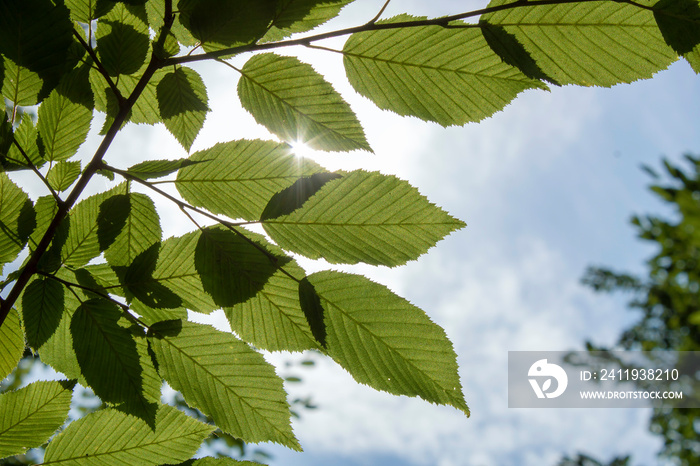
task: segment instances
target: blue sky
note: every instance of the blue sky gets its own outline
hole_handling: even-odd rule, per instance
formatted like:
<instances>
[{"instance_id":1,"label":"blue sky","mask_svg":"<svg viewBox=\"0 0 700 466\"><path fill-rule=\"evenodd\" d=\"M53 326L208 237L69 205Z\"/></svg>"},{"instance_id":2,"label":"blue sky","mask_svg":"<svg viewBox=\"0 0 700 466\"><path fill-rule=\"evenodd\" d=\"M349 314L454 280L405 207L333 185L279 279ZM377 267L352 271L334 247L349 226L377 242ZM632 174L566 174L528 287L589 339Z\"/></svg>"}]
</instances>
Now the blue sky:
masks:
<instances>
[{"instance_id":1,"label":"blue sky","mask_svg":"<svg viewBox=\"0 0 700 466\"><path fill-rule=\"evenodd\" d=\"M398 269L364 266L344 267L383 283L422 308L447 331L457 353L464 392L473 414L469 420L453 408L435 406L423 401L379 393L358 384L333 362L318 358L316 368L299 372L305 382L288 386L293 395L311 396L320 409L303 412L293 426L306 452L300 455L274 446L262 446L274 454L273 465L552 465L563 455L583 451L602 458L634 452L635 465L653 463L661 442L647 433L648 410L519 410L507 408L506 365L508 350L578 350L586 339L609 345L634 316L625 310L623 297L596 296L578 283L586 267L593 264L640 271L652 249L636 241L628 220L633 212L659 211L663 207L645 190L650 180L638 167L642 162L658 168L662 154L676 160L686 151L700 151L697 111L700 106L700 86L690 67L681 61L650 80L610 89L568 87L524 93L503 111L481 123L448 129L379 110L355 93L343 77L341 57L302 50L283 51L297 54L327 76L353 107L363 123L375 154L312 154L318 162L330 168L382 170L410 181L428 198L468 224L418 260ZM197 64L207 84L212 111L192 151L229 139L272 137L239 108L235 90L237 77L228 67ZM119 136L107 161L122 168L145 158L175 158L187 155L161 125L155 128L130 125ZM435 16L483 6L486 2L447 0L424 2L406 0L392 3L386 15L405 12ZM334 26L361 24L377 12L382 1L357 0ZM159 203L166 238L192 229L174 206ZM89 154L98 140L94 130L82 153ZM268 355L282 366L293 355ZM329 266L302 260L308 271ZM100 179L93 189L103 190L109 183ZM226 326L218 313L215 324Z\"/></svg>"}]
</instances>

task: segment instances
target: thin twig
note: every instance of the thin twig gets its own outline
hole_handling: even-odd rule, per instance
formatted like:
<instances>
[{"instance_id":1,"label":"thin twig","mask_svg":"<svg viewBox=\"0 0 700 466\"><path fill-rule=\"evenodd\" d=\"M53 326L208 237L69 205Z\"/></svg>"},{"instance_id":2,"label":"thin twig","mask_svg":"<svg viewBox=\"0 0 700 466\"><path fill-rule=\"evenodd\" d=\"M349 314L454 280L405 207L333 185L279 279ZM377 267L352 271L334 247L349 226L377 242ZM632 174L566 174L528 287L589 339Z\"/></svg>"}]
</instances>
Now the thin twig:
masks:
<instances>
[{"instance_id":1,"label":"thin twig","mask_svg":"<svg viewBox=\"0 0 700 466\"><path fill-rule=\"evenodd\" d=\"M120 107L126 103L126 98L121 93L107 71L99 60L92 47L86 42L78 31L73 30L73 34L78 40L90 56L100 73L104 78L117 99L119 103Z\"/></svg>"},{"instance_id":2,"label":"thin twig","mask_svg":"<svg viewBox=\"0 0 700 466\"><path fill-rule=\"evenodd\" d=\"M388 6L391 1L392 0L387 0L375 17L370 20L367 24L375 24L380 18Z\"/></svg>"},{"instance_id":3,"label":"thin twig","mask_svg":"<svg viewBox=\"0 0 700 466\"><path fill-rule=\"evenodd\" d=\"M14 137L12 142L26 160L27 166L29 166L47 187L59 206L63 201L44 176L32 162L24 150L17 141Z\"/></svg>"},{"instance_id":4,"label":"thin twig","mask_svg":"<svg viewBox=\"0 0 700 466\"><path fill-rule=\"evenodd\" d=\"M80 301L80 297L75 292L72 288L77 288L86 291L111 302L118 306L123 312L126 317L133 322L146 328L150 327L141 321L130 312L130 307L126 304L120 302L116 300L109 295L89 287L62 279L54 275L39 271L37 274L59 282L69 288Z\"/></svg>"}]
</instances>

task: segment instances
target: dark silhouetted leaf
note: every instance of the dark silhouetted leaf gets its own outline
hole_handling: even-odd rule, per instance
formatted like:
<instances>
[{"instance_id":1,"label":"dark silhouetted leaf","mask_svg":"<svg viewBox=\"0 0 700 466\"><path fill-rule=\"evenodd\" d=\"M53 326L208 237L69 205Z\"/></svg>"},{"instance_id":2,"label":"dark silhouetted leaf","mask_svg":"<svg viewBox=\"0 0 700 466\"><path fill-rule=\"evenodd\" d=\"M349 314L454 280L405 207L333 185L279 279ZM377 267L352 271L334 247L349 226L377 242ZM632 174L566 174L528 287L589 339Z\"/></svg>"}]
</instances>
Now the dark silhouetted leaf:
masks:
<instances>
[{"instance_id":1,"label":"dark silhouetted leaf","mask_svg":"<svg viewBox=\"0 0 700 466\"><path fill-rule=\"evenodd\" d=\"M43 277L38 277L28 285L23 295L22 306L26 337L29 345L36 349L41 347L54 333L58 327L63 315L65 294L64 286L56 280Z\"/></svg>"}]
</instances>

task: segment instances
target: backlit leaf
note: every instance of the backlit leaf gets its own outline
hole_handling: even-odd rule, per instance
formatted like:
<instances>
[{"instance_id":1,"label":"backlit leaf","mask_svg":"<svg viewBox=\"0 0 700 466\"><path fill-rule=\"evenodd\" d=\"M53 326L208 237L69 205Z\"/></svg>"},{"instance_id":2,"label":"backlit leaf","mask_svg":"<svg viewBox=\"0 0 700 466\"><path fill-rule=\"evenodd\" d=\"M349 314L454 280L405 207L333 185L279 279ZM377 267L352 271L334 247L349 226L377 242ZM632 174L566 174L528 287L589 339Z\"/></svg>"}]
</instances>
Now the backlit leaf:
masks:
<instances>
[{"instance_id":1,"label":"backlit leaf","mask_svg":"<svg viewBox=\"0 0 700 466\"><path fill-rule=\"evenodd\" d=\"M152 275L152 281L164 286L173 291L181 298L184 306L189 309L202 313L209 313L220 308L213 300L210 294L204 290L201 277L195 266L195 250L201 233L197 231L178 237L169 238L163 242L159 251L156 268ZM150 282L146 281L143 286L148 286Z\"/></svg>"},{"instance_id":2,"label":"backlit leaf","mask_svg":"<svg viewBox=\"0 0 700 466\"><path fill-rule=\"evenodd\" d=\"M516 68L504 62L489 46L481 31L475 28L446 29L439 26L428 26L355 33L346 42L343 50L346 73L351 84L358 92L371 100L380 108L390 110L402 115L411 115L427 121L435 121L443 126L460 125L481 120L504 108L518 93L531 88L547 88L544 84L528 77ZM395 22L422 19L405 15L386 21Z\"/></svg>"},{"instance_id":3,"label":"backlit leaf","mask_svg":"<svg viewBox=\"0 0 700 466\"><path fill-rule=\"evenodd\" d=\"M67 190L80 175L81 173L81 169L80 162L64 161L53 166L49 171L47 175L47 180L54 190L59 192Z\"/></svg>"},{"instance_id":4,"label":"backlit leaf","mask_svg":"<svg viewBox=\"0 0 700 466\"><path fill-rule=\"evenodd\" d=\"M44 151L43 156L46 160L55 161L65 160L74 155L87 136L92 118L93 98L88 78L89 67L83 66L65 76L57 88L53 90L49 96L39 108L38 114L39 118L37 126L42 142Z\"/></svg>"},{"instance_id":5,"label":"backlit leaf","mask_svg":"<svg viewBox=\"0 0 700 466\"><path fill-rule=\"evenodd\" d=\"M210 212L248 220L258 220L271 197L276 193L290 186L300 177L321 171L321 167L311 160L297 158L291 152L288 146L270 141L252 140L242 140L216 144L208 149L194 153L189 160L199 163L183 168L178 173L176 186L183 198L194 205L206 208Z\"/></svg>"},{"instance_id":6,"label":"backlit leaf","mask_svg":"<svg viewBox=\"0 0 700 466\"><path fill-rule=\"evenodd\" d=\"M226 432L248 442L272 441L296 449L300 448L291 430L289 410L282 381L275 373L274 367L268 364L261 355L230 334L218 331L208 326L183 321L166 321L152 326L150 342L157 359L160 374L174 388L181 391L187 402L212 417L217 426Z\"/></svg>"},{"instance_id":7,"label":"backlit leaf","mask_svg":"<svg viewBox=\"0 0 700 466\"><path fill-rule=\"evenodd\" d=\"M130 175L143 179L150 179L163 177L175 172L186 166L195 164L198 162L186 159L179 159L175 160L150 160L136 164L129 168L127 171Z\"/></svg>"},{"instance_id":8,"label":"backlit leaf","mask_svg":"<svg viewBox=\"0 0 700 466\"><path fill-rule=\"evenodd\" d=\"M394 266L403 264L418 257L449 233L466 225L431 203L408 183L393 176L375 172L355 171L343 177L328 182L300 208L289 214L265 220L263 226L272 239L282 247L314 259L322 257L332 263L350 263L365 262L370 264Z\"/></svg>"},{"instance_id":9,"label":"backlit leaf","mask_svg":"<svg viewBox=\"0 0 700 466\"><path fill-rule=\"evenodd\" d=\"M24 454L28 448L38 447L48 440L51 435L62 426L68 416L72 395L72 383L51 381L38 381L18 390L0 395L0 458L13 455Z\"/></svg>"},{"instance_id":10,"label":"backlit leaf","mask_svg":"<svg viewBox=\"0 0 700 466\"><path fill-rule=\"evenodd\" d=\"M141 420L114 409L107 409L90 414L72 423L50 443L46 450L43 464L70 464L76 466L100 465L115 466L130 464L144 466L177 463L189 458L196 452L202 442L215 428L197 421L172 407L161 405L157 413L155 431L147 424Z\"/></svg>"},{"instance_id":11,"label":"backlit leaf","mask_svg":"<svg viewBox=\"0 0 700 466\"><path fill-rule=\"evenodd\" d=\"M112 77L122 74L132 74L139 70L145 62L149 48L148 25L142 20L145 16L145 10L143 6L139 7L129 6L122 3L117 3L108 14L103 17L96 32L97 50L101 63Z\"/></svg>"},{"instance_id":12,"label":"backlit leaf","mask_svg":"<svg viewBox=\"0 0 700 466\"><path fill-rule=\"evenodd\" d=\"M418 396L433 403L451 405L469 415L469 410L463 398L454 350L444 331L421 310L383 286L361 276L330 271L312 274L307 278L319 298L323 311L323 324L327 333L326 350L331 357L349 372L358 382L370 385L376 389L399 395Z\"/></svg>"},{"instance_id":13,"label":"backlit leaf","mask_svg":"<svg viewBox=\"0 0 700 466\"><path fill-rule=\"evenodd\" d=\"M111 266L129 266L137 256L161 241L161 228L158 215L151 197L137 193L128 193L126 199L128 206L128 214L125 219L123 227L113 242L105 251L105 258Z\"/></svg>"},{"instance_id":14,"label":"backlit leaf","mask_svg":"<svg viewBox=\"0 0 700 466\"><path fill-rule=\"evenodd\" d=\"M97 194L81 201L70 211L68 236L61 250L61 256L63 264L78 267L85 265L88 261L97 256L114 242L124 226L129 213L129 206L128 197L124 194L116 194L124 191L124 185L120 185L109 191Z\"/></svg>"},{"instance_id":15,"label":"backlit leaf","mask_svg":"<svg viewBox=\"0 0 700 466\"><path fill-rule=\"evenodd\" d=\"M298 292L299 282L305 275L304 270L294 261L289 261L274 272L267 280L263 287L252 297L243 302L224 309L227 318L233 330L245 341L252 343L255 347L271 351L300 351L318 347L300 305ZM284 257L283 252L260 235L246 233L251 239L279 257Z\"/></svg>"},{"instance_id":16,"label":"backlit leaf","mask_svg":"<svg viewBox=\"0 0 700 466\"><path fill-rule=\"evenodd\" d=\"M93 20L98 18L109 12L112 7L114 7L115 3L109 0L65 0L65 4L69 8L71 17L73 20L88 24Z\"/></svg>"},{"instance_id":17,"label":"backlit leaf","mask_svg":"<svg viewBox=\"0 0 700 466\"><path fill-rule=\"evenodd\" d=\"M0 381L8 376L14 369L23 355L25 346L24 335L18 314L14 309L11 310L0 328L0 339L3 343L0 347Z\"/></svg>"},{"instance_id":18,"label":"backlit leaf","mask_svg":"<svg viewBox=\"0 0 700 466\"><path fill-rule=\"evenodd\" d=\"M46 161L42 158L38 138L38 131L29 114L25 113L22 116L21 122L14 132L14 139L15 143L10 146L8 154L8 158L15 161L19 161L26 166L26 158L19 149L20 147L34 166L41 167Z\"/></svg>"},{"instance_id":19,"label":"backlit leaf","mask_svg":"<svg viewBox=\"0 0 700 466\"><path fill-rule=\"evenodd\" d=\"M241 231L235 232L220 226L202 228L195 251L195 268L200 275L203 287L220 307L231 306L245 301L254 296L262 288L278 266L282 266L291 259L284 256L274 256L270 253L265 253L262 245L253 242L246 233Z\"/></svg>"},{"instance_id":20,"label":"backlit leaf","mask_svg":"<svg viewBox=\"0 0 700 466\"><path fill-rule=\"evenodd\" d=\"M192 144L203 125L206 115L209 110L206 89L199 75L193 69L180 67L164 76L157 85L157 98L161 116L166 127L175 137L188 152Z\"/></svg>"},{"instance_id":21,"label":"backlit leaf","mask_svg":"<svg viewBox=\"0 0 700 466\"><path fill-rule=\"evenodd\" d=\"M18 105L32 105L38 103L57 83L68 61L70 47L73 42L73 28L68 9L61 3L55 4L50 0L24 0L22 1L5 1L0 4L0 54L6 57L5 64L6 73L2 88L3 95Z\"/></svg>"},{"instance_id":22,"label":"backlit leaf","mask_svg":"<svg viewBox=\"0 0 700 466\"><path fill-rule=\"evenodd\" d=\"M255 117L256 121L287 142L302 142L314 149L330 151L349 151L357 149L371 151L365 137L363 129L350 107L325 79L310 66L293 57L284 57L270 53L252 56L241 70L242 77L239 81L238 90L242 105Z\"/></svg>"},{"instance_id":23,"label":"backlit leaf","mask_svg":"<svg viewBox=\"0 0 700 466\"><path fill-rule=\"evenodd\" d=\"M539 5L535 2L515 8L499 11L482 16L481 21L501 27L516 38L530 54L541 70L559 84L595 85L608 87L620 83L627 83L640 79L650 78L654 73L667 67L677 58L673 50L667 46L651 11L621 2L591 1L585 2L567 2L556 5ZM490 7L511 3L512 0L491 0Z\"/></svg>"},{"instance_id":24,"label":"backlit leaf","mask_svg":"<svg viewBox=\"0 0 700 466\"><path fill-rule=\"evenodd\" d=\"M35 226L35 212L27 194L21 189L4 173L0 173L0 266L15 259L23 248Z\"/></svg>"}]
</instances>

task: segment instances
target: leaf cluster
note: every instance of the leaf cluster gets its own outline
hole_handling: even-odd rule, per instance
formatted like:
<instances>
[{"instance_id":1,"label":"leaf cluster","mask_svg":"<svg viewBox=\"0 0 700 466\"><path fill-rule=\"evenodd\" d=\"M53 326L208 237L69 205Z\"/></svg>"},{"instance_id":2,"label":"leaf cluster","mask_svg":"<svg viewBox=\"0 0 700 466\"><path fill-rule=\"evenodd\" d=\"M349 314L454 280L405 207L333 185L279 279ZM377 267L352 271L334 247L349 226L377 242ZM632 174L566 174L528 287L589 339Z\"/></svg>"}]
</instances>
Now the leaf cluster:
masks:
<instances>
[{"instance_id":1,"label":"leaf cluster","mask_svg":"<svg viewBox=\"0 0 700 466\"><path fill-rule=\"evenodd\" d=\"M45 442L65 421L75 381L92 388L106 407L66 426L46 447L45 463L157 464L186 462L215 430L246 442L274 442L300 450L291 428L290 409L282 379L259 351L319 351L336 361L359 382L393 394L415 396L469 413L462 394L455 353L443 330L416 306L363 276L330 270L307 274L294 259L294 254L331 263L399 266L418 258L448 234L465 226L401 179L373 171L330 172L315 162L295 157L290 145L300 142L320 151L373 151L360 121L338 90L309 64L272 51L297 45L341 55L350 85L380 108L447 126L477 122L502 109L522 91L566 84L608 86L650 77L682 56L698 71L698 2L649 1L493 0L486 9L431 19L404 14L380 20L388 2L375 18L358 27L315 34L312 30L335 17L351 0L25 0L0 0L0 80L6 119L0 119L0 265L24 258L19 268L8 267L0 287L8 291L0 303L0 377L11 373L27 346L70 381L38 382L0 396L0 457L20 454ZM189 64L205 60L217 61L237 76L240 104L278 140L232 140L189 154L211 108L205 80ZM106 158L117 133L126 124L164 125L189 156L172 160L145 160L130 167L113 166ZM181 236L165 238L154 198L175 204L194 230ZM201 411L212 422L202 422L160 402L163 380L179 391L188 405ZM97 112L105 115L101 143L88 161L79 154ZM206 314L222 308L234 333L187 321L188 311ZM30 197L11 176L12 171L31 171L44 187L43 195ZM86 198L84 192L97 173L115 181L110 189ZM341 50L325 48L323 39L348 36ZM24 109L39 104L36 122ZM236 57L254 52L241 67ZM260 224L265 236L245 227ZM184 464L216 464L211 458ZM174 183L176 194L159 186Z\"/></svg>"}]
</instances>

